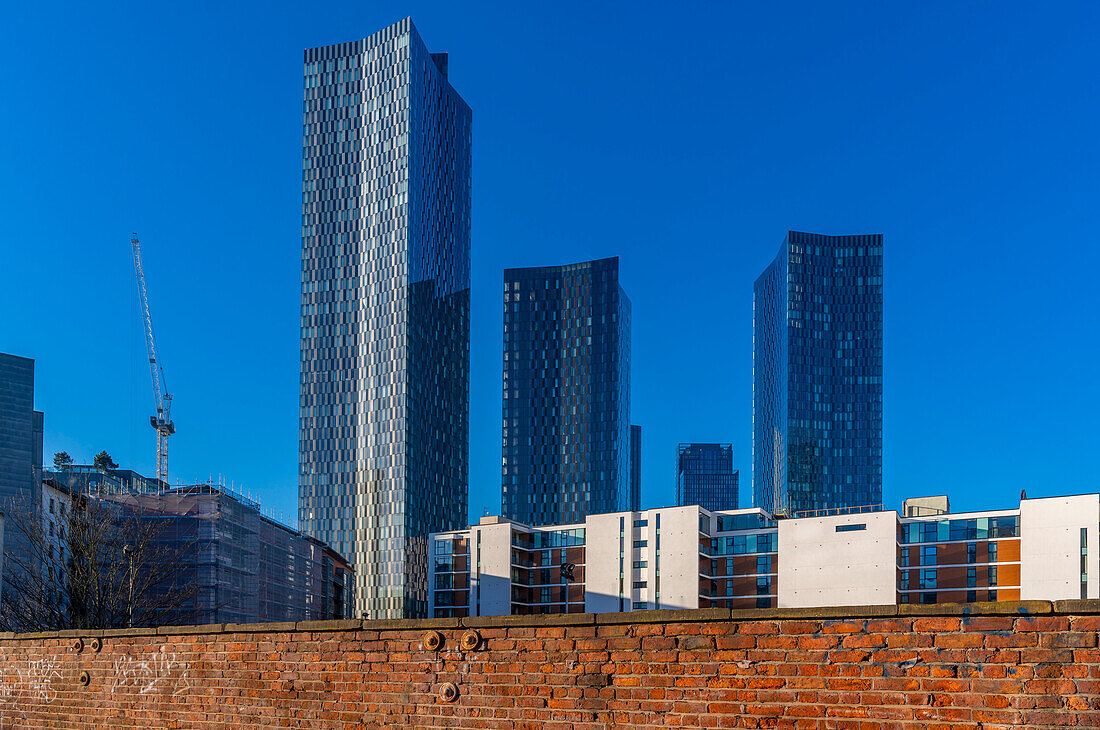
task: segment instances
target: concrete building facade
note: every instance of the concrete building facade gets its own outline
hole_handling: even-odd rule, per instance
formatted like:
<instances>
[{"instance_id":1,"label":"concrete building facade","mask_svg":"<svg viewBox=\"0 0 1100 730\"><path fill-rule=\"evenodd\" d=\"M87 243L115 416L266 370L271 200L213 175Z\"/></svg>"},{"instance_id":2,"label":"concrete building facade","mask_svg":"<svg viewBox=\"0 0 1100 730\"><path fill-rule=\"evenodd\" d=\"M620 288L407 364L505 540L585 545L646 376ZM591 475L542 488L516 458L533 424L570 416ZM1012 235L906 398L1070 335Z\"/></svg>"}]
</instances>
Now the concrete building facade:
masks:
<instances>
[{"instance_id":1,"label":"concrete building facade","mask_svg":"<svg viewBox=\"0 0 1100 730\"><path fill-rule=\"evenodd\" d=\"M1100 598L1100 563L1096 554L1100 516L1100 494L1020 500L1019 508L962 513L942 513L910 517L881 509L782 519L758 508L714 512L694 506L589 515L583 523L535 527L492 516L465 530L433 534L433 617L549 613L609 612L655 609L809 607L922 604Z\"/></svg>"}]
</instances>

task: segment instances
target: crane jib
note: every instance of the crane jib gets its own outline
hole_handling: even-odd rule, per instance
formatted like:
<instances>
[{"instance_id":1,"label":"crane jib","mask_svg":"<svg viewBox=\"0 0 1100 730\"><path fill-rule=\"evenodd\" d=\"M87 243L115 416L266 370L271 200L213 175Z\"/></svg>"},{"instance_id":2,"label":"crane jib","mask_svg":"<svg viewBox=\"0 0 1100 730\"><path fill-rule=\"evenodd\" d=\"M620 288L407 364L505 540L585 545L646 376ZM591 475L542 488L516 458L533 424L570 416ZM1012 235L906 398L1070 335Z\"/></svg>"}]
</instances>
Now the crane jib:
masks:
<instances>
[{"instance_id":1,"label":"crane jib","mask_svg":"<svg viewBox=\"0 0 1100 730\"><path fill-rule=\"evenodd\" d=\"M168 485L168 450L167 437L175 432L175 427L170 417L171 394L167 393L164 384L163 367L158 363L156 345L152 324L139 240L135 233L131 240L132 251L144 332L156 411L157 415L150 417L150 424L157 432L157 477L164 487Z\"/></svg>"}]
</instances>

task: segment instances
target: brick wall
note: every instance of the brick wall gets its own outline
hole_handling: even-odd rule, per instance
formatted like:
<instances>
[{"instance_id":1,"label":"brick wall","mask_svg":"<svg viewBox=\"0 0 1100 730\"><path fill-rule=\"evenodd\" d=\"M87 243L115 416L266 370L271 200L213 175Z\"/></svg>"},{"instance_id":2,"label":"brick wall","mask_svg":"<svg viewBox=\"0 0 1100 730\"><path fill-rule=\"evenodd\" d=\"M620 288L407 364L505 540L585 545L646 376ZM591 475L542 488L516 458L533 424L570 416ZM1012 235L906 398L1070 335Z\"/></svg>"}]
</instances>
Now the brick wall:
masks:
<instances>
[{"instance_id":1,"label":"brick wall","mask_svg":"<svg viewBox=\"0 0 1100 730\"><path fill-rule=\"evenodd\" d=\"M123 631L0 636L0 726L7 728L313 728L440 727L450 728L727 727L856 728L903 727L1100 727L1100 600L926 606L730 611L725 609L621 614L212 626ZM433 630L444 639L441 649L433 650L426 638ZM462 648L463 635L472 629L476 647ZM440 697L448 683L458 692L452 702Z\"/></svg>"}]
</instances>

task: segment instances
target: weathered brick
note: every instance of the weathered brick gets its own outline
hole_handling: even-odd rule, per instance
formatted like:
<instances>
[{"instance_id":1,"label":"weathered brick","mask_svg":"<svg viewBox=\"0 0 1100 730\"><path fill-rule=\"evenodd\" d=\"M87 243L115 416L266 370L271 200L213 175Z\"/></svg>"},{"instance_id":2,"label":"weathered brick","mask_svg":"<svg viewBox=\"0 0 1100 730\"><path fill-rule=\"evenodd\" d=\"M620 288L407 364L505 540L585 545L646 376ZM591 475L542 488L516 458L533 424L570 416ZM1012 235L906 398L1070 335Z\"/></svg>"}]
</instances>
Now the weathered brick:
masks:
<instances>
[{"instance_id":1,"label":"weathered brick","mask_svg":"<svg viewBox=\"0 0 1100 730\"><path fill-rule=\"evenodd\" d=\"M722 613L661 612L632 623L629 615L487 619L211 627L104 633L101 652L69 653L70 635L0 635L0 725L6 728L66 727L75 730L100 730L105 727L226 728L324 727L333 730L361 730L366 727L443 727L521 730L603 727L826 727L839 728L926 727L1100 727L1100 619L1089 612L1092 604L1068 602L1051 614L1013 615L1012 604L936 607L939 612L893 617L857 608L816 612L811 609ZM456 650L463 627L475 625L482 633L482 646L472 653ZM422 635L429 626L445 634L443 651L423 650ZM459 686L459 700L443 703L436 694L444 681ZM87 688L75 682L80 670L93 677Z\"/></svg>"}]
</instances>

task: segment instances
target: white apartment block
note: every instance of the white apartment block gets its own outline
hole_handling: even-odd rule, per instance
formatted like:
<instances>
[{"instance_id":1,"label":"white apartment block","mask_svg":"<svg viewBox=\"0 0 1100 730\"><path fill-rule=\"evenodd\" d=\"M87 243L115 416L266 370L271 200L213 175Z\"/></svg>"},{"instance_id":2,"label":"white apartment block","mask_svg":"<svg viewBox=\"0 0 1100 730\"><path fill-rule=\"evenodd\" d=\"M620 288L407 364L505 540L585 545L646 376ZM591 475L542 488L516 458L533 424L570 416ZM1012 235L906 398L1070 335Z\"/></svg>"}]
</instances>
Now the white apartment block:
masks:
<instances>
[{"instance_id":1,"label":"white apartment block","mask_svg":"<svg viewBox=\"0 0 1100 730\"><path fill-rule=\"evenodd\" d=\"M1019 508L950 514L946 497L908 500L902 512L876 511L778 518L760 509L711 512L696 505L591 515L581 524L535 527L492 516L467 529L431 535L433 585L430 615L438 617L580 612L611 612L656 609L804 607L1083 598L1100 598L1100 494L1020 500Z\"/></svg>"}]
</instances>

